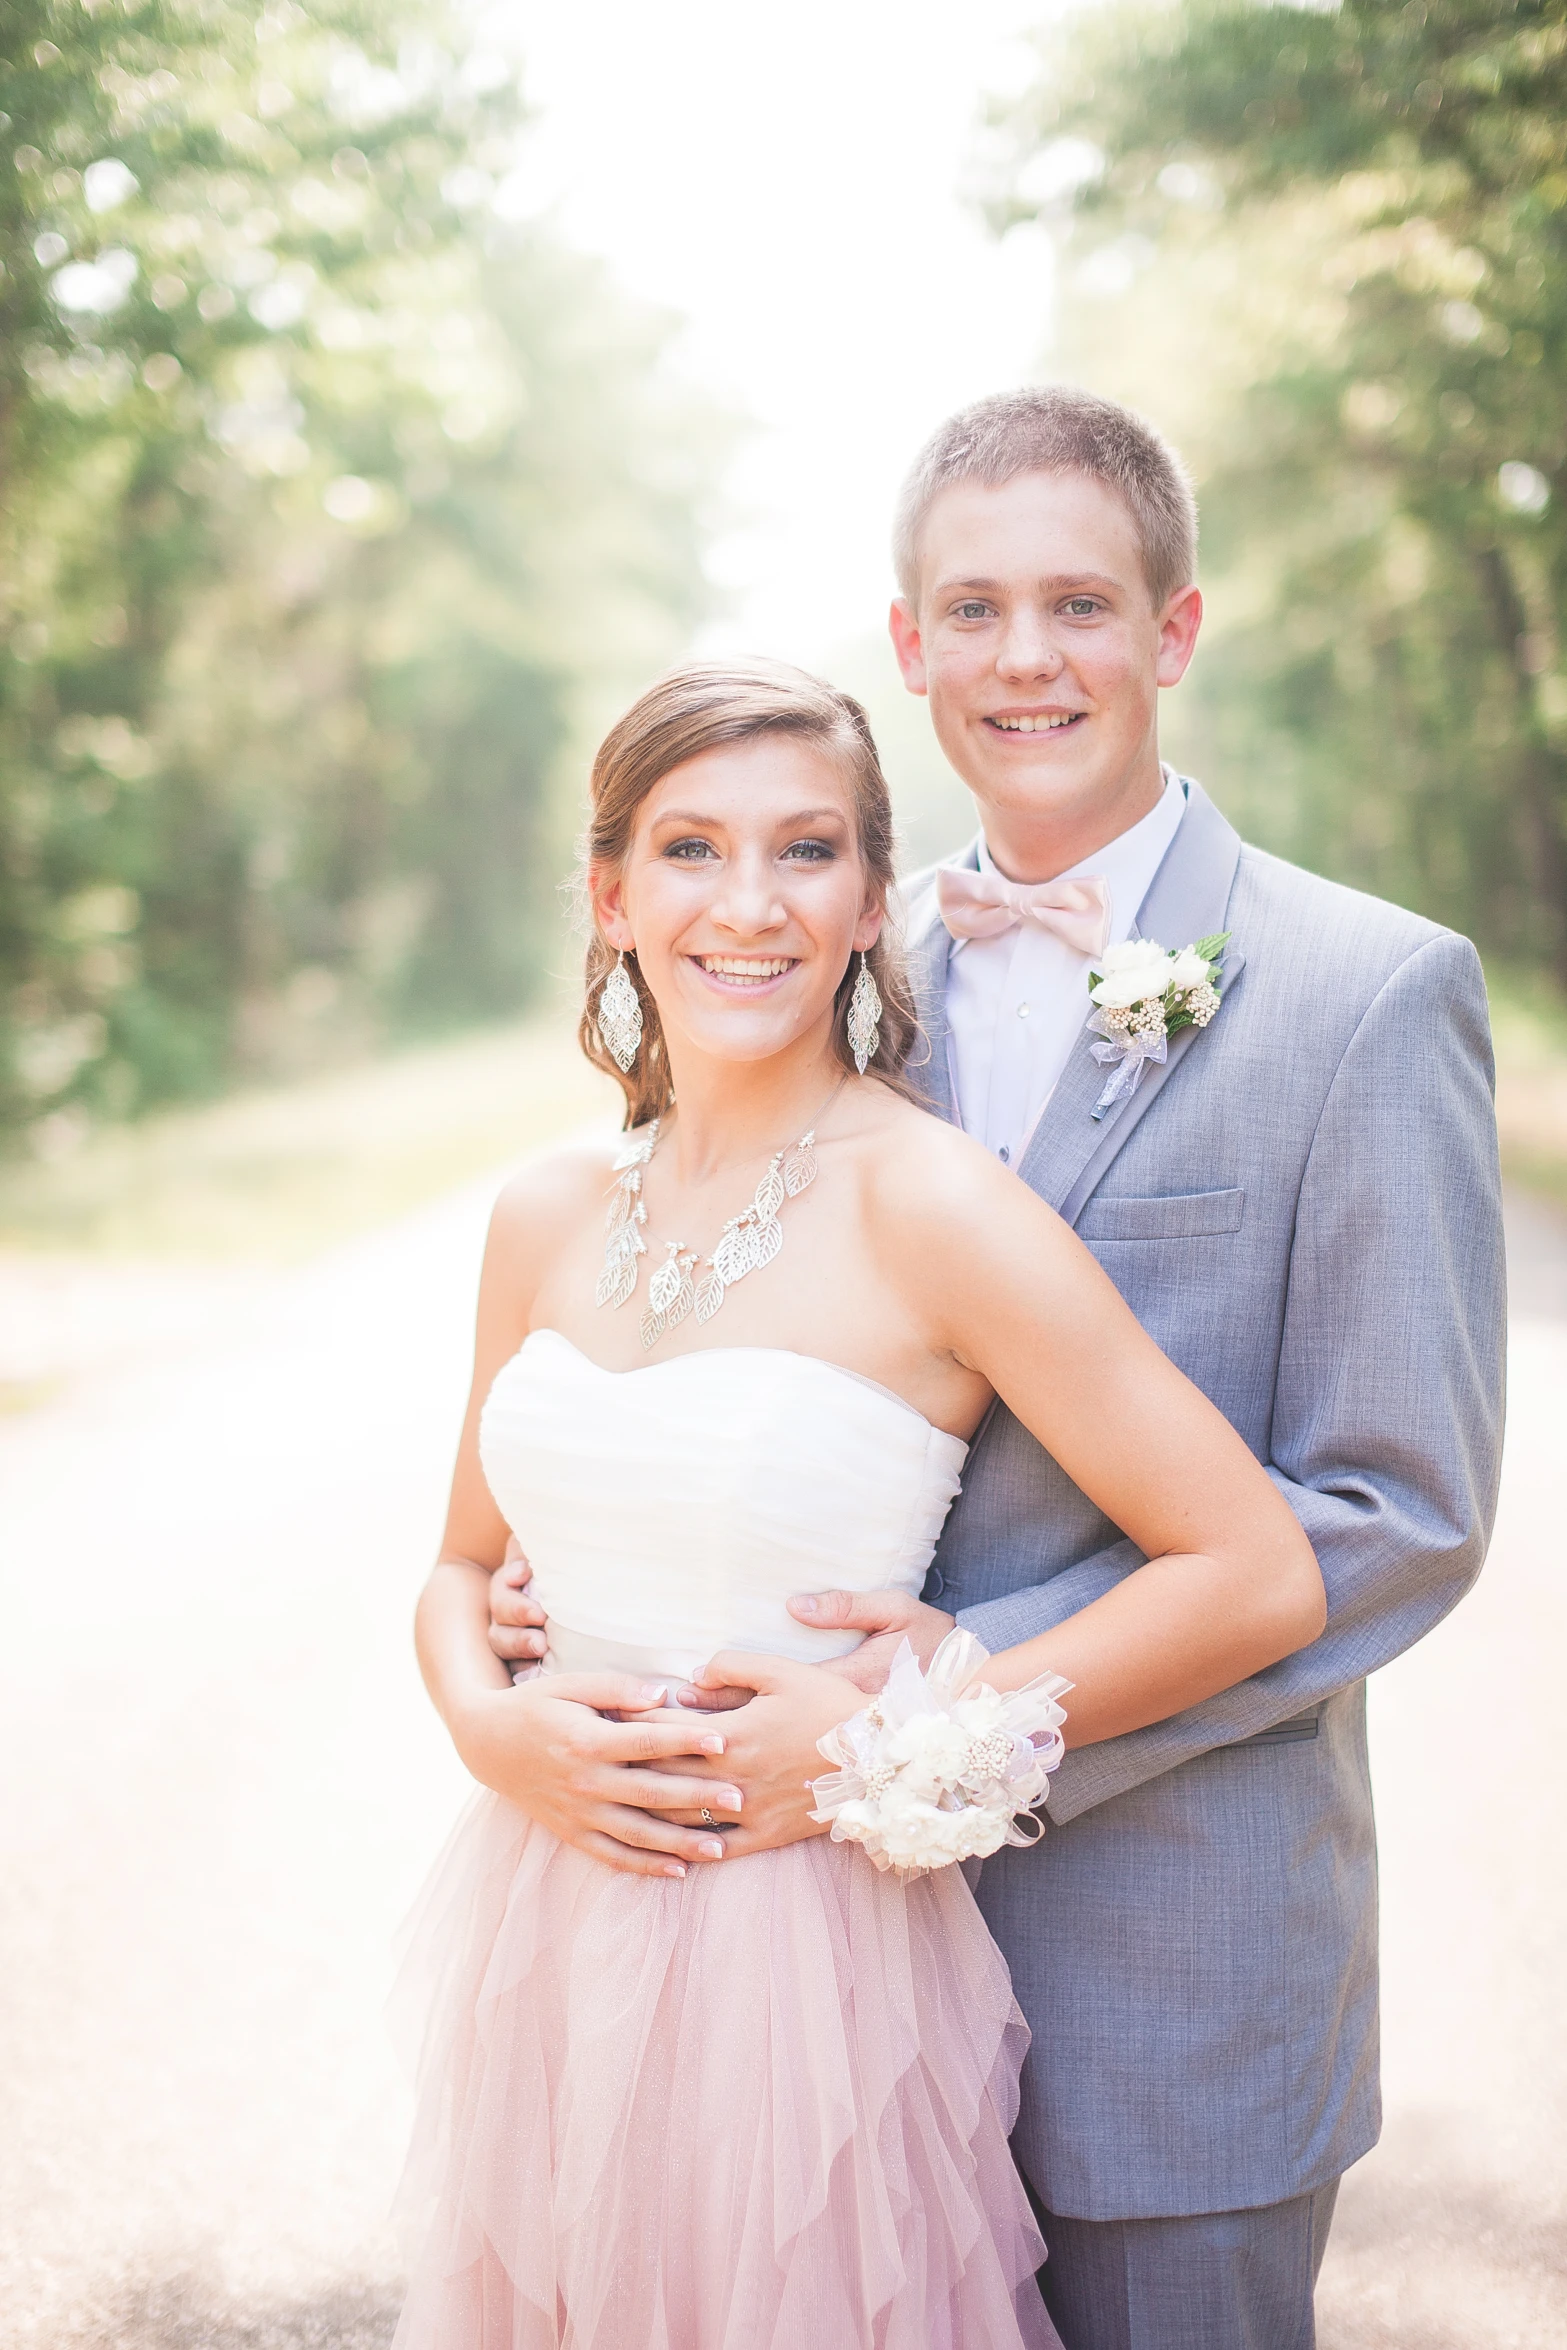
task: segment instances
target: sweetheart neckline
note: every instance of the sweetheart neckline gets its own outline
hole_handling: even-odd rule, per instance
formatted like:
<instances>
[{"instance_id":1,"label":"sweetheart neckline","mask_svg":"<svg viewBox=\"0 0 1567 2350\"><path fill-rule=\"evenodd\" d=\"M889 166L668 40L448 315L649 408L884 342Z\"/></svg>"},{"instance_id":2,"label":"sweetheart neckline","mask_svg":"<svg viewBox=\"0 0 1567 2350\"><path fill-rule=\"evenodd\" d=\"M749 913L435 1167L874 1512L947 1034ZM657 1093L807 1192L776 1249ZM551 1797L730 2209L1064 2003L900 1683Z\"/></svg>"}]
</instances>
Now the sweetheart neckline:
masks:
<instances>
[{"instance_id":1,"label":"sweetheart neckline","mask_svg":"<svg viewBox=\"0 0 1567 2350\"><path fill-rule=\"evenodd\" d=\"M528 1332L512 1361L518 1360L535 1338L553 1338L595 1372L609 1379L622 1379L675 1370L682 1365L713 1358L740 1356L775 1356L808 1364L858 1385L915 1418L933 1436L958 1448L966 1460L971 1441L941 1428L904 1397L882 1383L831 1360L796 1349L760 1346L727 1346L699 1348L652 1363L640 1364L617 1370L598 1362L564 1333L545 1324Z\"/></svg>"}]
</instances>

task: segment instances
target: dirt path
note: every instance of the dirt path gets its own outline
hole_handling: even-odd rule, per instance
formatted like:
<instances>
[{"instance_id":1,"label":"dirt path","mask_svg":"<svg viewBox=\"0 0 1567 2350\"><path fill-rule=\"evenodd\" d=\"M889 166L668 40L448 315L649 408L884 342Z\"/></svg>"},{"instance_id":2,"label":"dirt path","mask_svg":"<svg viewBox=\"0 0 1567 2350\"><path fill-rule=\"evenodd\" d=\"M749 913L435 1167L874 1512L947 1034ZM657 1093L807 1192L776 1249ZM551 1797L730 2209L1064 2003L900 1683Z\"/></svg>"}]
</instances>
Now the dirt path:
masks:
<instances>
[{"instance_id":1,"label":"dirt path","mask_svg":"<svg viewBox=\"0 0 1567 2350\"><path fill-rule=\"evenodd\" d=\"M1386 2130L1381 2146L1347 2178L1320 2290L1322 2350L1554 2350L1567 2341L1567 1755L1558 1721L1561 1658L1567 1651L1567 1443L1567 1220L1515 1199L1508 1224L1513 1306L1508 1441L1501 1513L1488 1565L1474 1592L1436 1632L1371 1684L1373 1766L1382 1855Z\"/></svg>"},{"instance_id":2,"label":"dirt path","mask_svg":"<svg viewBox=\"0 0 1567 2350\"><path fill-rule=\"evenodd\" d=\"M481 1185L237 1302L227 1332L119 1369L0 1429L0 1760L8 1790L0 1834L3 1934L0 2337L8 2349L367 2350L389 2334L397 2263L384 2218L407 2111L380 2017L395 1926L462 1797L463 1784L418 1690L408 1650L407 1615L436 1533L463 1386L477 1248L490 1185ZM1347 2184L1322 2292L1324 2350L1533 2350L1567 2336L1567 2038L1560 2016L1567 1972L1566 1799L1554 1690L1567 1640L1561 1528L1567 1509L1567 1226L1518 1217L1512 1443L1502 1530L1482 1587L1446 1627L1379 1680L1372 1703L1386 1889L1388 2138Z\"/></svg>"}]
</instances>

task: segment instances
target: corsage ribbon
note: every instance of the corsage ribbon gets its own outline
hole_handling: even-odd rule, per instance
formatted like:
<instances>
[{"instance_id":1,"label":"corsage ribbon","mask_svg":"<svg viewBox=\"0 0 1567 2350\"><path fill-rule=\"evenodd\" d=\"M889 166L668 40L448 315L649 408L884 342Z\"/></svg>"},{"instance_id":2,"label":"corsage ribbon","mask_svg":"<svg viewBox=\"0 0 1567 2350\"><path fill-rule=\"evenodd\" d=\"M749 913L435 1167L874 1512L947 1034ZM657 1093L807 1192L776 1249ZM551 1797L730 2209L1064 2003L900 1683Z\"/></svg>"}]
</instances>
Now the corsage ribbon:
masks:
<instances>
[{"instance_id":1,"label":"corsage ribbon","mask_svg":"<svg viewBox=\"0 0 1567 2350\"><path fill-rule=\"evenodd\" d=\"M1164 1063L1168 1052L1168 1036L1162 1028L1157 1033L1135 1032L1123 1035L1112 1030L1101 1012L1096 1012L1088 1024L1090 1031L1109 1041L1099 1041L1090 1046L1092 1058L1113 1071L1094 1106L1093 1115L1097 1120L1120 1099L1136 1090L1147 1062Z\"/></svg>"}]
</instances>

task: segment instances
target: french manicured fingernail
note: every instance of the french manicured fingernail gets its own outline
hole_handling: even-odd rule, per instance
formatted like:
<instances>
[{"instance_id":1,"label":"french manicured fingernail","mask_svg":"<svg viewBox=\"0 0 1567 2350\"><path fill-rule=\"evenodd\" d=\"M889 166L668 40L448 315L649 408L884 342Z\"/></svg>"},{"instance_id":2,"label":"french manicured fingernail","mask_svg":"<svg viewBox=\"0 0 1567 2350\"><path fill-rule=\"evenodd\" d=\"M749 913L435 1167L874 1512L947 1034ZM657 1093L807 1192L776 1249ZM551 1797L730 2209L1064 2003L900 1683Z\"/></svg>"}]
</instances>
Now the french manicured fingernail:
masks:
<instances>
[{"instance_id":1,"label":"french manicured fingernail","mask_svg":"<svg viewBox=\"0 0 1567 2350\"><path fill-rule=\"evenodd\" d=\"M720 1860L724 1858L726 1848L721 1837L699 1839L698 1849L708 1860Z\"/></svg>"},{"instance_id":2,"label":"french manicured fingernail","mask_svg":"<svg viewBox=\"0 0 1567 2350\"><path fill-rule=\"evenodd\" d=\"M716 1793L715 1800L721 1809L739 1811L743 1808L743 1796L740 1790L733 1788L719 1788Z\"/></svg>"},{"instance_id":3,"label":"french manicured fingernail","mask_svg":"<svg viewBox=\"0 0 1567 2350\"><path fill-rule=\"evenodd\" d=\"M662 1703L667 1694L667 1684L644 1684L642 1691L642 1696L645 1703L652 1705Z\"/></svg>"},{"instance_id":4,"label":"french manicured fingernail","mask_svg":"<svg viewBox=\"0 0 1567 2350\"><path fill-rule=\"evenodd\" d=\"M817 1612L818 1604L814 1597L802 1596L795 1599L793 1603L796 1612L804 1614L813 1614Z\"/></svg>"},{"instance_id":5,"label":"french manicured fingernail","mask_svg":"<svg viewBox=\"0 0 1567 2350\"><path fill-rule=\"evenodd\" d=\"M529 1653L536 1656L543 1654L546 1646L546 1641L544 1635L540 1633L534 1633L527 1636L525 1644Z\"/></svg>"},{"instance_id":6,"label":"french manicured fingernail","mask_svg":"<svg viewBox=\"0 0 1567 2350\"><path fill-rule=\"evenodd\" d=\"M683 1879L686 1873L684 1865L677 1861L668 1861L663 1866L663 1872L666 1876L678 1879Z\"/></svg>"},{"instance_id":7,"label":"french manicured fingernail","mask_svg":"<svg viewBox=\"0 0 1567 2350\"><path fill-rule=\"evenodd\" d=\"M721 1755L725 1750L725 1739L718 1735L705 1735L699 1741L699 1748L701 1752L712 1755Z\"/></svg>"}]
</instances>

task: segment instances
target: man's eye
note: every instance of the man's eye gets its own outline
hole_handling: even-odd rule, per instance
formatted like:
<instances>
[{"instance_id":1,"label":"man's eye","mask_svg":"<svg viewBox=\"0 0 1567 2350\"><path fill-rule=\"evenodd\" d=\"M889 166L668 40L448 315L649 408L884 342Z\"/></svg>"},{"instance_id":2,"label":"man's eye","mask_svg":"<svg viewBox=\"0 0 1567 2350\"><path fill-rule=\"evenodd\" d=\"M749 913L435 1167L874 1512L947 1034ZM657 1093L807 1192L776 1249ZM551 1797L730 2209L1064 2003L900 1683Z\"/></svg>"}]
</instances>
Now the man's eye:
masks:
<instances>
[{"instance_id":1,"label":"man's eye","mask_svg":"<svg viewBox=\"0 0 1567 2350\"><path fill-rule=\"evenodd\" d=\"M1091 617L1099 611L1100 607L1098 599L1086 596L1068 599L1065 608L1069 615L1075 617Z\"/></svg>"},{"instance_id":2,"label":"man's eye","mask_svg":"<svg viewBox=\"0 0 1567 2350\"><path fill-rule=\"evenodd\" d=\"M832 845L820 839L805 839L791 844L784 854L786 858L806 863L830 861L836 855Z\"/></svg>"},{"instance_id":3,"label":"man's eye","mask_svg":"<svg viewBox=\"0 0 1567 2350\"><path fill-rule=\"evenodd\" d=\"M696 862L705 860L714 854L711 844L697 836L670 843L663 852L664 858L675 861Z\"/></svg>"},{"instance_id":4,"label":"man's eye","mask_svg":"<svg viewBox=\"0 0 1567 2350\"><path fill-rule=\"evenodd\" d=\"M965 620L980 620L987 616L989 608L982 600L968 600L957 607L956 616Z\"/></svg>"}]
</instances>

